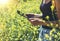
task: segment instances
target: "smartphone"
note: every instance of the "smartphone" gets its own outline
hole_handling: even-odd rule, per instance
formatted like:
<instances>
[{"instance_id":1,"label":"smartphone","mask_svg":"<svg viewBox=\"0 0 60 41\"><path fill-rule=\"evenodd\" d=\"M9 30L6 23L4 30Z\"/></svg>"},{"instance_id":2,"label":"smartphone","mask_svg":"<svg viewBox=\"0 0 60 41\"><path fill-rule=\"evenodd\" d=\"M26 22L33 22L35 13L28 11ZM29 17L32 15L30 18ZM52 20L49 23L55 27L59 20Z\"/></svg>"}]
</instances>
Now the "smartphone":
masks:
<instances>
[{"instance_id":1,"label":"smartphone","mask_svg":"<svg viewBox=\"0 0 60 41\"><path fill-rule=\"evenodd\" d=\"M19 14L19 15L29 19L30 18L41 18L41 15L39 14L31 14L33 13L24 14L23 12L21 15L19 10L17 10L17 14Z\"/></svg>"},{"instance_id":2,"label":"smartphone","mask_svg":"<svg viewBox=\"0 0 60 41\"><path fill-rule=\"evenodd\" d=\"M29 18L34 18L34 14L26 14L26 17Z\"/></svg>"}]
</instances>

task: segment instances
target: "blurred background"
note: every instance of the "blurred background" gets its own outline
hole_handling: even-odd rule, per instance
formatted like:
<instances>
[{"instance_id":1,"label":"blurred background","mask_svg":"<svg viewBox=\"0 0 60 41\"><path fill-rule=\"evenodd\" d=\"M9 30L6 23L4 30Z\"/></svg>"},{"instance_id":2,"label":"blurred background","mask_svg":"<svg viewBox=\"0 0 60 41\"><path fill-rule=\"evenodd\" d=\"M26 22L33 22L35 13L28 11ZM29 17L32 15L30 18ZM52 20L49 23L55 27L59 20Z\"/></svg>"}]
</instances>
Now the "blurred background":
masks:
<instances>
[{"instance_id":1,"label":"blurred background","mask_svg":"<svg viewBox=\"0 0 60 41\"><path fill-rule=\"evenodd\" d=\"M28 19L23 17L23 16L20 16L19 14L17 14L17 10L19 10L21 15L23 13L26 14L26 13L34 13L34 14L40 14L42 12L40 11L40 4L41 4L41 0L0 0L0 41L37 41L38 40L38 36L39 36L38 34L39 34L39 26L34 26L27 20ZM58 37L56 36L56 40L60 39L60 32L58 32ZM52 30L52 31L55 31L55 30ZM59 38L58 37L59 37ZM57 38L58 38L58 39Z\"/></svg>"}]
</instances>

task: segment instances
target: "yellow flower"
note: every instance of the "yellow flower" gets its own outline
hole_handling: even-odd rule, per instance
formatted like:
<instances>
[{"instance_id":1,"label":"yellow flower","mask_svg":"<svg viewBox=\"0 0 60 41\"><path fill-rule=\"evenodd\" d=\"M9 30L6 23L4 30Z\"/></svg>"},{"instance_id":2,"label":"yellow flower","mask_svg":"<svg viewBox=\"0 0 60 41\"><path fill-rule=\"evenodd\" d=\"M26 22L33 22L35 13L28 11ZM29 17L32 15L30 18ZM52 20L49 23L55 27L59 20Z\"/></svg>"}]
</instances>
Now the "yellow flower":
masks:
<instances>
[{"instance_id":1,"label":"yellow flower","mask_svg":"<svg viewBox=\"0 0 60 41\"><path fill-rule=\"evenodd\" d=\"M54 0L52 0L52 4L51 8L52 12L54 9L54 3L55 5Z\"/></svg>"},{"instance_id":2,"label":"yellow flower","mask_svg":"<svg viewBox=\"0 0 60 41\"><path fill-rule=\"evenodd\" d=\"M50 23L51 26L53 26L53 23Z\"/></svg>"},{"instance_id":3,"label":"yellow flower","mask_svg":"<svg viewBox=\"0 0 60 41\"><path fill-rule=\"evenodd\" d=\"M45 24L45 20L41 20L44 22Z\"/></svg>"},{"instance_id":4,"label":"yellow flower","mask_svg":"<svg viewBox=\"0 0 60 41\"><path fill-rule=\"evenodd\" d=\"M47 26L50 26L48 23Z\"/></svg>"},{"instance_id":5,"label":"yellow flower","mask_svg":"<svg viewBox=\"0 0 60 41\"><path fill-rule=\"evenodd\" d=\"M38 28L34 28L35 32L37 29Z\"/></svg>"},{"instance_id":6,"label":"yellow flower","mask_svg":"<svg viewBox=\"0 0 60 41\"><path fill-rule=\"evenodd\" d=\"M58 25L57 23L55 27L58 27Z\"/></svg>"},{"instance_id":7,"label":"yellow flower","mask_svg":"<svg viewBox=\"0 0 60 41\"><path fill-rule=\"evenodd\" d=\"M46 39L50 38L49 37L48 34L45 34Z\"/></svg>"},{"instance_id":8,"label":"yellow flower","mask_svg":"<svg viewBox=\"0 0 60 41\"><path fill-rule=\"evenodd\" d=\"M50 36L51 36L53 31L50 31Z\"/></svg>"},{"instance_id":9,"label":"yellow flower","mask_svg":"<svg viewBox=\"0 0 60 41\"><path fill-rule=\"evenodd\" d=\"M46 19L49 19L49 16L46 16Z\"/></svg>"}]
</instances>

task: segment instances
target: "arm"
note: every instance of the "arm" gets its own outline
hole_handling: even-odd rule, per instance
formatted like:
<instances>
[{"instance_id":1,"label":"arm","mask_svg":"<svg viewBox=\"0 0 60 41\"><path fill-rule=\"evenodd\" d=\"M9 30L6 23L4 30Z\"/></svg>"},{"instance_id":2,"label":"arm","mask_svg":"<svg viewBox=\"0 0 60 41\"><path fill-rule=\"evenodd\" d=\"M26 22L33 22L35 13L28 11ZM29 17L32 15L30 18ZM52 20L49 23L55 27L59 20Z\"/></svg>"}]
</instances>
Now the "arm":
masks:
<instances>
[{"instance_id":1,"label":"arm","mask_svg":"<svg viewBox=\"0 0 60 41\"><path fill-rule=\"evenodd\" d=\"M49 26L54 27L58 27L58 26L57 23L58 25L57 21L50 21L50 22L42 20L43 19L37 18L29 18L29 20L34 26L41 25Z\"/></svg>"},{"instance_id":2,"label":"arm","mask_svg":"<svg viewBox=\"0 0 60 41\"><path fill-rule=\"evenodd\" d=\"M57 12L57 16L60 21L60 0L53 0L55 1L55 5Z\"/></svg>"},{"instance_id":3,"label":"arm","mask_svg":"<svg viewBox=\"0 0 60 41\"><path fill-rule=\"evenodd\" d=\"M58 22L56 21L44 21L41 17L43 16L40 14L26 14L26 15L28 19L31 23L32 24L35 26L40 25L51 26L56 26L57 23L58 25ZM29 16L30 16L30 17L29 18ZM32 18L32 16L33 16L33 17Z\"/></svg>"}]
</instances>

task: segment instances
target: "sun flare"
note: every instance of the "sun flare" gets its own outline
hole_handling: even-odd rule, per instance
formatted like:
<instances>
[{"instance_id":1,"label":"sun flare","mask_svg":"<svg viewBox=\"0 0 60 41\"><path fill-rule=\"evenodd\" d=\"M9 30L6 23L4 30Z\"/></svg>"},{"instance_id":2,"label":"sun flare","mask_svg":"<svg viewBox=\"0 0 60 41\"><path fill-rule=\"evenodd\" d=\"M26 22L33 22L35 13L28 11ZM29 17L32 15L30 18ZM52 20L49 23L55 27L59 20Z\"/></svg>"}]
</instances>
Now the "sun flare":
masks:
<instances>
[{"instance_id":1,"label":"sun flare","mask_svg":"<svg viewBox=\"0 0 60 41\"><path fill-rule=\"evenodd\" d=\"M0 4L4 4L8 3L8 0L0 0Z\"/></svg>"}]
</instances>

